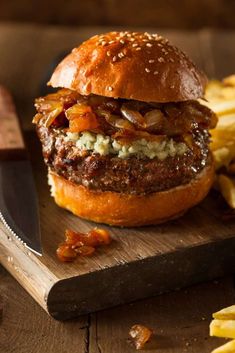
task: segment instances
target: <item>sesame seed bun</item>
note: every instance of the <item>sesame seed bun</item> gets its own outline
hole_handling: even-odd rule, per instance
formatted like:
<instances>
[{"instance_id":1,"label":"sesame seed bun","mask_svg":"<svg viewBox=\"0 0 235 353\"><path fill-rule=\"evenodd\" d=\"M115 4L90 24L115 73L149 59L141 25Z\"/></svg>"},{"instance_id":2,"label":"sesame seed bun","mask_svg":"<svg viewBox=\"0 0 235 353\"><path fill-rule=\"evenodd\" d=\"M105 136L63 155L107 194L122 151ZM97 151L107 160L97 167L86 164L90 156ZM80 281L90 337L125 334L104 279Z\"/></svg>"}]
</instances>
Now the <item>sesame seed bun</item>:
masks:
<instances>
[{"instance_id":1,"label":"sesame seed bun","mask_svg":"<svg viewBox=\"0 0 235 353\"><path fill-rule=\"evenodd\" d=\"M169 220L176 218L201 201L207 194L213 183L214 171L214 167L210 155L208 165L190 183L173 188L166 191L142 195L127 194L107 191L106 192L90 190L86 187L71 182L59 175L49 171L49 183L51 186L51 193L58 205L70 211L80 217L97 222L117 226L124 226L128 227L162 223Z\"/></svg>"},{"instance_id":2,"label":"sesame seed bun","mask_svg":"<svg viewBox=\"0 0 235 353\"><path fill-rule=\"evenodd\" d=\"M133 99L148 102L173 102L198 99L203 96L204 89L206 82L206 77L191 61L185 54L162 37L154 34L131 32L111 32L109 33L95 36L86 41L72 51L56 68L50 80L49 85L56 87L62 87L72 89L83 95L93 94L110 97L118 98Z\"/></svg>"}]
</instances>

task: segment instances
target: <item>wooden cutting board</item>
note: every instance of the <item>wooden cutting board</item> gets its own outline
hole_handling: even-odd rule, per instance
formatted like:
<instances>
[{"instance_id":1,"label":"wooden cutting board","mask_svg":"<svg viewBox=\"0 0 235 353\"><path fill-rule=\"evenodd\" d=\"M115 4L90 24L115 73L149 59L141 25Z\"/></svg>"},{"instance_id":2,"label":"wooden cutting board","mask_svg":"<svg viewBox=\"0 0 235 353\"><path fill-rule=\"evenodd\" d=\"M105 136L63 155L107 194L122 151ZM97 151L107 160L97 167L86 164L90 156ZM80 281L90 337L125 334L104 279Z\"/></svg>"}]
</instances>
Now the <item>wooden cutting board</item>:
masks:
<instances>
[{"instance_id":1,"label":"wooden cutting board","mask_svg":"<svg viewBox=\"0 0 235 353\"><path fill-rule=\"evenodd\" d=\"M158 294L165 291L175 289L198 282L214 278L235 271L235 221L225 222L221 220L220 203L218 196L211 194L200 205L189 211L186 215L179 219L163 225L128 229L122 229L103 226L110 231L113 241L110 246L99 248L93 257L80 258L73 263L60 263L56 256L56 249L59 243L63 241L65 228L69 228L85 232L97 225L93 223L85 221L56 206L51 197L49 188L47 184L46 170L42 160L40 146L34 133L29 133L27 139L32 158L40 201L40 210L43 246L44 252L42 257L36 256L24 247L0 224L0 261L5 267L49 314L55 318L63 320L79 315Z\"/></svg>"}]
</instances>

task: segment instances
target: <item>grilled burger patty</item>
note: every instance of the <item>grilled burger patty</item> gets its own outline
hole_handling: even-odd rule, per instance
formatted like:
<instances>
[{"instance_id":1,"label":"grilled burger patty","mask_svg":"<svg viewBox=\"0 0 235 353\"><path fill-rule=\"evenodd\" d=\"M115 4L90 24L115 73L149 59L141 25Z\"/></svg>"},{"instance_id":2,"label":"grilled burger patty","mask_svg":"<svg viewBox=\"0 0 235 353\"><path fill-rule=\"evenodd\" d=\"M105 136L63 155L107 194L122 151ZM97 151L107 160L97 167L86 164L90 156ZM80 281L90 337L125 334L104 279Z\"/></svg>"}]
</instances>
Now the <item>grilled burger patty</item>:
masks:
<instances>
[{"instance_id":1,"label":"grilled burger patty","mask_svg":"<svg viewBox=\"0 0 235 353\"><path fill-rule=\"evenodd\" d=\"M166 190L179 185L185 184L191 181L210 161L208 149L208 134L206 130L202 132L198 131L194 138L197 143L198 147L197 153L189 149L183 156L168 157L162 161L157 158L152 159L139 157L134 155L128 158L123 159L111 154L103 156L97 153L90 151L82 151L76 147L74 142L58 138L63 133L55 129L38 126L37 131L43 147L43 153L46 163L52 171L77 184L80 184L95 190L110 191L125 193L144 194Z\"/></svg>"}]
</instances>

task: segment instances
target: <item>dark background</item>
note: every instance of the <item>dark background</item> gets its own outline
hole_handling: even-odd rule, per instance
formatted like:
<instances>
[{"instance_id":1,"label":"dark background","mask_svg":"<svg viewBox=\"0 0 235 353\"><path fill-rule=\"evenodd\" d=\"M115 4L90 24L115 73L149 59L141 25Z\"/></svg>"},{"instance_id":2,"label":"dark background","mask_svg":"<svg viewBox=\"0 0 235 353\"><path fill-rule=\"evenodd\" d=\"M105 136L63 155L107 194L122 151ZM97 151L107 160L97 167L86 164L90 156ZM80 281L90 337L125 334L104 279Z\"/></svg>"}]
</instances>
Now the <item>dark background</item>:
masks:
<instances>
[{"instance_id":1,"label":"dark background","mask_svg":"<svg viewBox=\"0 0 235 353\"><path fill-rule=\"evenodd\" d=\"M0 21L11 21L77 26L92 25L137 26L178 28L187 29L195 29L203 27L228 28L235 28L235 0L184 0L180 1L174 0L40 0L0 0Z\"/></svg>"}]
</instances>

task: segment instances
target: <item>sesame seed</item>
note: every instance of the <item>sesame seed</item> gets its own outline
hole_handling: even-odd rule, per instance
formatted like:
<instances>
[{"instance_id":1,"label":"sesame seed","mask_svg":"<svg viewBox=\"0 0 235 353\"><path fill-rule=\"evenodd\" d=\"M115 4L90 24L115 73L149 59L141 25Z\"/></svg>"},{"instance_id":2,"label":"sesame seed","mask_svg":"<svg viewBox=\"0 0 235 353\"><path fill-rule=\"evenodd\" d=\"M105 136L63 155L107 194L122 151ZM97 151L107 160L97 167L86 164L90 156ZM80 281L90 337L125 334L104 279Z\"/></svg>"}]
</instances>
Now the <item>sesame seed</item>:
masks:
<instances>
[{"instance_id":1,"label":"sesame seed","mask_svg":"<svg viewBox=\"0 0 235 353\"><path fill-rule=\"evenodd\" d=\"M158 62L164 62L165 61L163 57L159 57L158 60Z\"/></svg>"},{"instance_id":2,"label":"sesame seed","mask_svg":"<svg viewBox=\"0 0 235 353\"><path fill-rule=\"evenodd\" d=\"M137 51L141 50L141 47L137 47L136 50Z\"/></svg>"},{"instance_id":3,"label":"sesame seed","mask_svg":"<svg viewBox=\"0 0 235 353\"><path fill-rule=\"evenodd\" d=\"M121 58L122 58L126 55L122 52L120 52L119 54L118 52L118 57Z\"/></svg>"},{"instance_id":4,"label":"sesame seed","mask_svg":"<svg viewBox=\"0 0 235 353\"><path fill-rule=\"evenodd\" d=\"M146 68L145 69L145 70L148 74L150 71L150 69Z\"/></svg>"},{"instance_id":5,"label":"sesame seed","mask_svg":"<svg viewBox=\"0 0 235 353\"><path fill-rule=\"evenodd\" d=\"M112 44L116 41L112 40L108 42L110 43L108 44Z\"/></svg>"},{"instance_id":6,"label":"sesame seed","mask_svg":"<svg viewBox=\"0 0 235 353\"><path fill-rule=\"evenodd\" d=\"M112 60L113 62L117 61L117 57L115 55Z\"/></svg>"},{"instance_id":7,"label":"sesame seed","mask_svg":"<svg viewBox=\"0 0 235 353\"><path fill-rule=\"evenodd\" d=\"M106 52L107 56L111 56L111 52L109 51Z\"/></svg>"},{"instance_id":8,"label":"sesame seed","mask_svg":"<svg viewBox=\"0 0 235 353\"><path fill-rule=\"evenodd\" d=\"M173 60L175 59L171 58L168 60L173 63L175 61Z\"/></svg>"},{"instance_id":9,"label":"sesame seed","mask_svg":"<svg viewBox=\"0 0 235 353\"><path fill-rule=\"evenodd\" d=\"M113 87L109 86L107 87L108 91L112 91L113 89Z\"/></svg>"},{"instance_id":10,"label":"sesame seed","mask_svg":"<svg viewBox=\"0 0 235 353\"><path fill-rule=\"evenodd\" d=\"M149 63L154 63L155 60L151 59L150 58Z\"/></svg>"},{"instance_id":11,"label":"sesame seed","mask_svg":"<svg viewBox=\"0 0 235 353\"><path fill-rule=\"evenodd\" d=\"M147 43L146 46L148 47L152 47L152 44L151 43Z\"/></svg>"},{"instance_id":12,"label":"sesame seed","mask_svg":"<svg viewBox=\"0 0 235 353\"><path fill-rule=\"evenodd\" d=\"M122 38L120 41L121 44L125 44L125 42Z\"/></svg>"},{"instance_id":13,"label":"sesame seed","mask_svg":"<svg viewBox=\"0 0 235 353\"><path fill-rule=\"evenodd\" d=\"M157 75L158 73L158 71L154 71L154 75Z\"/></svg>"},{"instance_id":14,"label":"sesame seed","mask_svg":"<svg viewBox=\"0 0 235 353\"><path fill-rule=\"evenodd\" d=\"M131 38L129 37L133 36L129 33L127 33L127 37Z\"/></svg>"},{"instance_id":15,"label":"sesame seed","mask_svg":"<svg viewBox=\"0 0 235 353\"><path fill-rule=\"evenodd\" d=\"M131 43L132 42L135 41L135 38L131 37L133 38L130 38Z\"/></svg>"},{"instance_id":16,"label":"sesame seed","mask_svg":"<svg viewBox=\"0 0 235 353\"><path fill-rule=\"evenodd\" d=\"M103 46L107 45L107 42L106 41L102 41L101 44Z\"/></svg>"},{"instance_id":17,"label":"sesame seed","mask_svg":"<svg viewBox=\"0 0 235 353\"><path fill-rule=\"evenodd\" d=\"M139 45L136 43L134 43L133 42L132 47L137 47Z\"/></svg>"}]
</instances>

